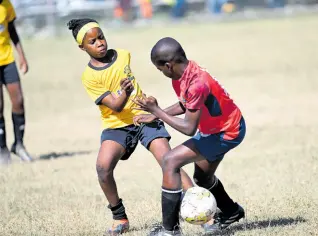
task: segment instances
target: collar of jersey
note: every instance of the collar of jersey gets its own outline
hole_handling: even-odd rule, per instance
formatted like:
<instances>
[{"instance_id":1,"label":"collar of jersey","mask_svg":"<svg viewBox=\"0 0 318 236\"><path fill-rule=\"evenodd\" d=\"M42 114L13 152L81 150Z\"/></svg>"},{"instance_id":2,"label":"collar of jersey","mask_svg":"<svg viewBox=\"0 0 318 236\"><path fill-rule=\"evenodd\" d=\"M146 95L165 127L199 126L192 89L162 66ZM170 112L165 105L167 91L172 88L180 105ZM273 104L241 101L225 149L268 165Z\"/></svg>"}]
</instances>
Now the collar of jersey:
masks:
<instances>
[{"instance_id":1,"label":"collar of jersey","mask_svg":"<svg viewBox=\"0 0 318 236\"><path fill-rule=\"evenodd\" d=\"M188 77L191 71L192 65L193 63L190 59L189 62L187 66L180 79L178 80L181 81Z\"/></svg>"},{"instance_id":2,"label":"collar of jersey","mask_svg":"<svg viewBox=\"0 0 318 236\"><path fill-rule=\"evenodd\" d=\"M117 51L113 49L109 49L108 51L112 51L114 52L114 56L112 61L106 65L102 67L97 67L93 66L89 61L88 65L89 67L95 70L104 70L108 68L114 64L117 59L118 55Z\"/></svg>"}]
</instances>

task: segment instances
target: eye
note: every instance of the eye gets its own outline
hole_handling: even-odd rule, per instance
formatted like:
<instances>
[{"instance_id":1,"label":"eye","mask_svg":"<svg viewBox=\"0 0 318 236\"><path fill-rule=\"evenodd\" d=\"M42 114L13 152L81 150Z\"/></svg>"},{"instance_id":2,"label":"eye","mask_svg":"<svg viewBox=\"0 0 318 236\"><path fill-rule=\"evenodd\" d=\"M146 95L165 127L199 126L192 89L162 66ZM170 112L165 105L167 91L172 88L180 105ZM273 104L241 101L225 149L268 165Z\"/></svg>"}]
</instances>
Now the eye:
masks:
<instances>
[{"instance_id":1,"label":"eye","mask_svg":"<svg viewBox=\"0 0 318 236\"><path fill-rule=\"evenodd\" d=\"M102 39L104 39L104 35L102 34L97 38Z\"/></svg>"},{"instance_id":2,"label":"eye","mask_svg":"<svg viewBox=\"0 0 318 236\"><path fill-rule=\"evenodd\" d=\"M89 44L94 44L96 40L97 39L93 39L89 41Z\"/></svg>"}]
</instances>

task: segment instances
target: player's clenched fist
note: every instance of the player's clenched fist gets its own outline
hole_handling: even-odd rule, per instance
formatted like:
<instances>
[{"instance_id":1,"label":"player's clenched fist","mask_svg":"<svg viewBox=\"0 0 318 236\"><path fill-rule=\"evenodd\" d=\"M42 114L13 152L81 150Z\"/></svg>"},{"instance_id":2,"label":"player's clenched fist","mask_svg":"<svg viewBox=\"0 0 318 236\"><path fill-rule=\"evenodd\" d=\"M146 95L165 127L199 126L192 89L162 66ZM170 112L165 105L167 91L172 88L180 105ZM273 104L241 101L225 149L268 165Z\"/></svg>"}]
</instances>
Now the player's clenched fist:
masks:
<instances>
[{"instance_id":1,"label":"player's clenched fist","mask_svg":"<svg viewBox=\"0 0 318 236\"><path fill-rule=\"evenodd\" d=\"M131 94L134 89L134 87L131 81L127 78L123 79L120 82L121 89L125 91L127 94Z\"/></svg>"}]
</instances>

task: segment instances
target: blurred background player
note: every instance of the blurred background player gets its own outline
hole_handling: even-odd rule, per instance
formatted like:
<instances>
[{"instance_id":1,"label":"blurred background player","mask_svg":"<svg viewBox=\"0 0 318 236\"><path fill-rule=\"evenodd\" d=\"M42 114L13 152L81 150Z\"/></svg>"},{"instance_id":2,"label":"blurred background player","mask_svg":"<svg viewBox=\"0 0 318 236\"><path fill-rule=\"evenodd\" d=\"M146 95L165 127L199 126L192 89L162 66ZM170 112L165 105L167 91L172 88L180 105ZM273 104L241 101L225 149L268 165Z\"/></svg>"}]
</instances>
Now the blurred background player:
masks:
<instances>
[{"instance_id":1,"label":"blurred background player","mask_svg":"<svg viewBox=\"0 0 318 236\"><path fill-rule=\"evenodd\" d=\"M207 0L207 6L210 12L214 14L227 13L232 13L235 9L235 1L233 0Z\"/></svg>"},{"instance_id":2,"label":"blurred background player","mask_svg":"<svg viewBox=\"0 0 318 236\"><path fill-rule=\"evenodd\" d=\"M182 190L180 174L180 167L193 162L195 167L194 178L196 184L209 190L214 196L221 211L214 220L202 225L207 233L218 233L245 216L244 209L232 200L226 192L221 182L214 174L220 163L228 152L239 145L243 141L246 131L245 122L240 110L215 78L193 61L188 60L182 47L174 38L163 38L156 43L151 52L152 63L167 77L171 78L173 87L180 102L175 104L174 111L166 112L159 107L155 98L151 97L135 98L141 110L151 112L153 119L158 118L185 135L193 137L170 151L164 156L162 194L162 217L163 226L154 228L149 235L158 236L181 235L179 223L179 213ZM135 122L151 122L151 115L139 115L134 118ZM176 114L185 114L184 118L175 117ZM199 132L195 135L198 128Z\"/></svg>"},{"instance_id":3,"label":"blurred background player","mask_svg":"<svg viewBox=\"0 0 318 236\"><path fill-rule=\"evenodd\" d=\"M20 80L13 53L13 49L10 43L12 41L16 49L19 56L19 67L23 74L28 73L28 66L21 42L17 33L14 23L16 16L14 8L9 0L0 0L0 84L0 151L0 164L9 164L11 161L11 156L6 144L6 135L5 122L3 112L4 105L3 96L3 85L5 85L8 91L12 104L12 118L14 129L14 134L15 140L11 147L11 152L19 156L24 161L32 161L31 157L26 150L23 143L23 139L25 127L25 120L23 96Z\"/></svg>"},{"instance_id":4,"label":"blurred background player","mask_svg":"<svg viewBox=\"0 0 318 236\"><path fill-rule=\"evenodd\" d=\"M125 22L130 22L132 19L132 1L130 0L117 0L116 2L117 4L114 9L114 16L117 20L121 20Z\"/></svg>"},{"instance_id":5,"label":"blurred background player","mask_svg":"<svg viewBox=\"0 0 318 236\"><path fill-rule=\"evenodd\" d=\"M151 0L138 0L138 8L137 13L134 12L134 8L131 0L117 0L116 3L113 14L114 14L114 17L119 24L119 26L121 22L129 23L133 21L133 19L137 18L139 23L145 22L143 23L145 23L152 19L153 14L153 10Z\"/></svg>"},{"instance_id":6,"label":"blurred background player","mask_svg":"<svg viewBox=\"0 0 318 236\"><path fill-rule=\"evenodd\" d=\"M130 68L130 52L120 49L109 49L107 42L99 25L95 20L89 19L73 19L68 24L69 28L72 32L80 48L90 56L90 60L82 76L82 82L88 94L99 108L101 112L101 116L104 130L101 135L101 145L97 160L96 167L100 185L109 203L108 207L112 212L114 221L112 227L106 232L111 235L117 235L129 231L129 223L122 200L119 197L113 172L119 160L127 160L134 151L138 143L138 141L153 154L159 164L161 165L163 156L171 150L169 143L170 135L166 130L162 121L158 120L154 120L146 125L136 126L133 121L133 117L140 114L145 114L144 111L133 110L137 107L132 100L132 98L141 97L142 91L135 78ZM183 179L183 188L186 189L194 185L186 173L181 170L181 174Z\"/></svg>"}]
</instances>

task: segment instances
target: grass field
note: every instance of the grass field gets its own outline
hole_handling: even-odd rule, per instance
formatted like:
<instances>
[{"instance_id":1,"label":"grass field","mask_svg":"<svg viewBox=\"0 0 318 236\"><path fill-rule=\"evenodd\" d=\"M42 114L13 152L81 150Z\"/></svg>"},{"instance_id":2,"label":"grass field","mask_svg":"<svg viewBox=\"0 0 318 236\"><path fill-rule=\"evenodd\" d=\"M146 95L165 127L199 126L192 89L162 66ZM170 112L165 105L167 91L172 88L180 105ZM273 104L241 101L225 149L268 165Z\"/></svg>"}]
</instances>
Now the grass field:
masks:
<instances>
[{"instance_id":1,"label":"grass field","mask_svg":"<svg viewBox=\"0 0 318 236\"><path fill-rule=\"evenodd\" d=\"M105 31L111 47L126 48L132 52L132 68L145 93L158 98L160 105L164 107L176 101L169 79L164 78L151 64L149 57L151 47L161 36L175 36L183 45L189 58L196 60L220 80L240 107L247 121L247 136L242 145L228 154L218 170L217 174L233 198L246 208L247 219L234 225L228 233L238 235L318 235L318 132L318 78L318 16L249 22L193 25L132 31L120 32ZM106 208L107 202L99 187L95 171L95 162L98 150L101 127L98 109L89 99L80 82L80 75L89 58L77 48L70 32L69 37L57 40L31 41L24 43L30 66L30 72L23 80L27 120L27 126L25 142L30 152L36 156L36 162L29 164L20 163L15 156L12 166L0 169L0 235L101 235L111 223L111 214ZM160 196L161 192L161 170L151 155L140 145L129 161L120 163L115 173L120 193L131 221L132 231L126 235L146 235L151 224L161 220ZM12 143L12 125L10 117L10 104L6 95L6 117L8 145ZM185 235L202 235L202 228L183 223ZM172 135L171 146L176 146L187 138L168 127ZM192 176L192 165L185 168Z\"/></svg>"}]
</instances>

